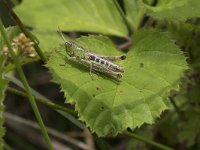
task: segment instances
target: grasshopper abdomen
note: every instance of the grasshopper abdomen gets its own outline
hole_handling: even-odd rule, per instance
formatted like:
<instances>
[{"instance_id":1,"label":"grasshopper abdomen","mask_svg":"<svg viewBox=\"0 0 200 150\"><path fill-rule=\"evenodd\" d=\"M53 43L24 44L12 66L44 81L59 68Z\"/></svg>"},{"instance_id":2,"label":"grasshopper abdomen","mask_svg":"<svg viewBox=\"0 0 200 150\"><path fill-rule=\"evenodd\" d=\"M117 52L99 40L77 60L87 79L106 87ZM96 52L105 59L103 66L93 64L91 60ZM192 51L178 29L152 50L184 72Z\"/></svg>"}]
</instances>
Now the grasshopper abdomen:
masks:
<instances>
[{"instance_id":1,"label":"grasshopper abdomen","mask_svg":"<svg viewBox=\"0 0 200 150\"><path fill-rule=\"evenodd\" d=\"M105 68L112 70L112 71L121 72L123 73L124 71L123 67L120 66L112 62L102 58L98 56L91 55L89 58L89 60L102 66Z\"/></svg>"}]
</instances>

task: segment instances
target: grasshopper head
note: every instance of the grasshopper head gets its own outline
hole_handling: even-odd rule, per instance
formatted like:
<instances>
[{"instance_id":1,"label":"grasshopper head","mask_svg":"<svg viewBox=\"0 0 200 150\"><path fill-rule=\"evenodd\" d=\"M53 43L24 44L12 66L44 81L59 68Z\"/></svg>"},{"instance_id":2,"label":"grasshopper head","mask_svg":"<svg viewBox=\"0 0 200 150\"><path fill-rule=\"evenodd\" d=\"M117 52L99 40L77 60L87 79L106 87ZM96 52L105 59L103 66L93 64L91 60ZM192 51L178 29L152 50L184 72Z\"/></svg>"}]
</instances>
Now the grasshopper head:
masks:
<instances>
[{"instance_id":1,"label":"grasshopper head","mask_svg":"<svg viewBox=\"0 0 200 150\"><path fill-rule=\"evenodd\" d=\"M67 53L70 57L82 58L86 57L85 56L84 52L85 54L84 48L81 47L72 41L66 41L65 44L66 51Z\"/></svg>"},{"instance_id":2,"label":"grasshopper head","mask_svg":"<svg viewBox=\"0 0 200 150\"><path fill-rule=\"evenodd\" d=\"M60 29L58 28L59 29L58 32L61 37L65 43L65 49L67 54L71 57L83 57L84 55L84 49L83 48L79 46L75 43L72 41L66 41L66 40Z\"/></svg>"},{"instance_id":3,"label":"grasshopper head","mask_svg":"<svg viewBox=\"0 0 200 150\"><path fill-rule=\"evenodd\" d=\"M66 41L66 40L59 27L58 28L58 33L65 43L65 48L66 52L70 57L74 57L75 55L73 50L74 44L74 43L70 41Z\"/></svg>"},{"instance_id":4,"label":"grasshopper head","mask_svg":"<svg viewBox=\"0 0 200 150\"><path fill-rule=\"evenodd\" d=\"M76 47L76 44L71 41L66 41L65 44L65 48L66 52L70 57L74 57L76 54L75 53L76 49L75 51Z\"/></svg>"}]
</instances>

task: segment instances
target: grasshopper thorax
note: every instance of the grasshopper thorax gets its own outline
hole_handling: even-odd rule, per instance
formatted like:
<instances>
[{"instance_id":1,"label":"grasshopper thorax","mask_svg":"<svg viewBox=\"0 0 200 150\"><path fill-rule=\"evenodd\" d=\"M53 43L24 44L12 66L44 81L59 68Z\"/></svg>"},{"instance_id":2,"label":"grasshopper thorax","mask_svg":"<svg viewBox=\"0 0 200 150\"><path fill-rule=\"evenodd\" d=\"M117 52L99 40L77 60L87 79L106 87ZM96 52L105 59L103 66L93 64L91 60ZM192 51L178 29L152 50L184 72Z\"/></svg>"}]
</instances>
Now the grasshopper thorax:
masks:
<instances>
[{"instance_id":1,"label":"grasshopper thorax","mask_svg":"<svg viewBox=\"0 0 200 150\"><path fill-rule=\"evenodd\" d=\"M77 44L72 41L66 41L65 44L67 54L71 57L76 57L77 59L81 58L80 59L85 57L85 50L81 47L77 45Z\"/></svg>"}]
</instances>

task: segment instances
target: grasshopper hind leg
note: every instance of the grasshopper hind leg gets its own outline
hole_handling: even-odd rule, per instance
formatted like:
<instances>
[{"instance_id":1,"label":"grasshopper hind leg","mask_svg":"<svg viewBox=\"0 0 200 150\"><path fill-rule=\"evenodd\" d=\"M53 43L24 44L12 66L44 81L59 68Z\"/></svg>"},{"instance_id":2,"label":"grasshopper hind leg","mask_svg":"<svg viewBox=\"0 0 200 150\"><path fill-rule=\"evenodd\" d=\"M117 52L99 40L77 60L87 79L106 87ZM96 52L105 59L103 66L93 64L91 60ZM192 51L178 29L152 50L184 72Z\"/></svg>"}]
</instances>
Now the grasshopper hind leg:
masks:
<instances>
[{"instance_id":1,"label":"grasshopper hind leg","mask_svg":"<svg viewBox=\"0 0 200 150\"><path fill-rule=\"evenodd\" d=\"M118 61L126 59L126 56L124 55L120 55L122 56L100 56L101 58L114 62L114 61Z\"/></svg>"},{"instance_id":2,"label":"grasshopper hind leg","mask_svg":"<svg viewBox=\"0 0 200 150\"><path fill-rule=\"evenodd\" d=\"M109 71L104 71L103 73L107 74L113 77L118 79L122 78L122 74L120 73L108 70Z\"/></svg>"},{"instance_id":3,"label":"grasshopper hind leg","mask_svg":"<svg viewBox=\"0 0 200 150\"><path fill-rule=\"evenodd\" d=\"M94 64L92 70L97 71L95 72L100 72L111 76L115 78L119 78L118 79L122 77L122 74L117 72L115 72L106 68L102 68L96 67Z\"/></svg>"}]
</instances>

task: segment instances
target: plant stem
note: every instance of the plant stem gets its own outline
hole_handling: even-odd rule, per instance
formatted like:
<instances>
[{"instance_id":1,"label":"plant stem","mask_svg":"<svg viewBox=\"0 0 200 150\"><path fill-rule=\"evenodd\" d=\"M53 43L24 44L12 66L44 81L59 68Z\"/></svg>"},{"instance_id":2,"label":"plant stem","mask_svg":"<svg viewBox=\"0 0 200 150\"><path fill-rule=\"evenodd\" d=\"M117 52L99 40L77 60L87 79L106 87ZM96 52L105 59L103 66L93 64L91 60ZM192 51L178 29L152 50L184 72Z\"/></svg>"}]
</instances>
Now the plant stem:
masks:
<instances>
[{"instance_id":1,"label":"plant stem","mask_svg":"<svg viewBox=\"0 0 200 150\"><path fill-rule=\"evenodd\" d=\"M124 135L134 138L138 140L146 143L158 148L162 150L175 150L171 148L161 144L148 139L142 137L128 131L126 131L125 130Z\"/></svg>"},{"instance_id":2,"label":"plant stem","mask_svg":"<svg viewBox=\"0 0 200 150\"><path fill-rule=\"evenodd\" d=\"M169 99L172 104L174 108L181 120L184 120L182 121L186 120L184 116L179 108L174 100L175 99L171 96L169 96Z\"/></svg>"},{"instance_id":3,"label":"plant stem","mask_svg":"<svg viewBox=\"0 0 200 150\"><path fill-rule=\"evenodd\" d=\"M101 139L94 133L92 134L94 139L96 142L96 143L98 146L100 150L107 150L108 148L105 144L105 142Z\"/></svg>"},{"instance_id":4,"label":"plant stem","mask_svg":"<svg viewBox=\"0 0 200 150\"><path fill-rule=\"evenodd\" d=\"M7 113L4 113L4 118L5 116L7 125L15 131L16 130L23 132L27 132L27 130L32 129L36 129L38 132L40 129L40 128L36 122L26 119L20 117L14 114L9 113L5 112ZM60 143L60 140L67 142L81 149L85 150L89 148L89 146L80 140L76 139L71 137L66 134L51 128L47 126L47 128L46 126L48 132L51 136L56 138L57 141L58 139ZM37 143L38 142L37 140L40 140L39 136L38 139L36 140L35 141L33 136L33 143ZM56 147L58 148L60 144L55 144L54 148L56 149ZM29 132L35 132L35 130L30 130ZM22 131L20 130L25 129ZM31 133L33 134L35 133Z\"/></svg>"},{"instance_id":5,"label":"plant stem","mask_svg":"<svg viewBox=\"0 0 200 150\"><path fill-rule=\"evenodd\" d=\"M2 23L2 21L0 18L0 29L2 36L4 39L8 48L9 52L10 53L12 58L14 62L18 73L24 86L26 91L32 107L35 114L37 120L40 126L43 136L44 137L48 147L48 149L52 150L53 149L52 144L49 137L44 124L41 117L37 106L34 98L32 94L31 93L30 88L26 79L26 78L24 74L18 58L14 52L12 48L11 44L7 36L6 32Z\"/></svg>"},{"instance_id":6,"label":"plant stem","mask_svg":"<svg viewBox=\"0 0 200 150\"><path fill-rule=\"evenodd\" d=\"M38 55L39 55L43 62L46 62L47 60L47 59L42 51L38 45L39 43L37 39L24 25L12 9L11 9L6 1L7 0L3 0L3 3L5 7L6 7L13 19L20 28L23 33L34 42L34 47Z\"/></svg>"},{"instance_id":7,"label":"plant stem","mask_svg":"<svg viewBox=\"0 0 200 150\"><path fill-rule=\"evenodd\" d=\"M52 102L51 103L49 99L47 102L47 100L40 98L35 98L36 101L46 105L57 110L63 111L68 113L74 116L75 117L77 117L77 114L73 111L69 109L62 106L56 104ZM8 91L13 93L24 97L28 97L28 95L24 92L20 91L10 87L7 87L7 89Z\"/></svg>"},{"instance_id":8,"label":"plant stem","mask_svg":"<svg viewBox=\"0 0 200 150\"><path fill-rule=\"evenodd\" d=\"M86 126L75 118L78 118L71 115L70 114L63 111L58 110L54 110L56 111L61 115L70 121L78 127L84 131L88 130L88 128L84 127ZM23 89L24 89L24 86L23 85L18 79L11 75L7 74L5 74L4 77L6 79L14 84L19 87ZM42 95L38 92L35 90L31 88L31 92L34 96L36 98L43 99L47 101L51 101L49 99Z\"/></svg>"}]
</instances>

